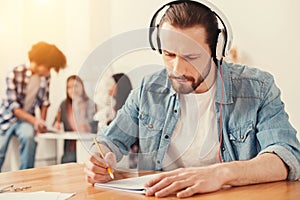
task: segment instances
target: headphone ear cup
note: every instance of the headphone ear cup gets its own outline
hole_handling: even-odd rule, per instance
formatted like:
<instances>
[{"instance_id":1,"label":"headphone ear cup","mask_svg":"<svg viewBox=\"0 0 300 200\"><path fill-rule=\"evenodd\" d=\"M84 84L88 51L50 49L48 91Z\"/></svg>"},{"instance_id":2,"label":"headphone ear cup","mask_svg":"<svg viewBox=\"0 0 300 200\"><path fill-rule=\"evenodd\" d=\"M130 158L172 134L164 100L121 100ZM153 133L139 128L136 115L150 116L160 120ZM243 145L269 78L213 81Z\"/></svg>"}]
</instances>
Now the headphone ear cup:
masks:
<instances>
[{"instance_id":1,"label":"headphone ear cup","mask_svg":"<svg viewBox=\"0 0 300 200\"><path fill-rule=\"evenodd\" d=\"M158 31L156 29L156 27L152 26L150 26L149 31L149 39L148 37L150 45L150 47L153 48L151 49L156 51L157 47L156 49L156 45L155 43L157 42L153 42L156 40L154 36L155 35L157 34L154 32Z\"/></svg>"},{"instance_id":2,"label":"headphone ear cup","mask_svg":"<svg viewBox=\"0 0 300 200\"><path fill-rule=\"evenodd\" d=\"M218 36L216 50L216 56L219 60L220 59L225 56L226 44L226 39L225 41L226 35L226 33L224 29L220 29L220 32Z\"/></svg>"},{"instance_id":3,"label":"headphone ear cup","mask_svg":"<svg viewBox=\"0 0 300 200\"><path fill-rule=\"evenodd\" d=\"M155 25L157 26L152 26L150 29L149 37L150 45L152 49L153 50L157 51L161 54L162 54L161 45L161 43L159 35L159 25Z\"/></svg>"},{"instance_id":4,"label":"headphone ear cup","mask_svg":"<svg viewBox=\"0 0 300 200\"><path fill-rule=\"evenodd\" d=\"M161 41L159 35L159 25L157 25L156 30L156 37L157 45L157 49L160 54L162 54L161 43Z\"/></svg>"}]
</instances>

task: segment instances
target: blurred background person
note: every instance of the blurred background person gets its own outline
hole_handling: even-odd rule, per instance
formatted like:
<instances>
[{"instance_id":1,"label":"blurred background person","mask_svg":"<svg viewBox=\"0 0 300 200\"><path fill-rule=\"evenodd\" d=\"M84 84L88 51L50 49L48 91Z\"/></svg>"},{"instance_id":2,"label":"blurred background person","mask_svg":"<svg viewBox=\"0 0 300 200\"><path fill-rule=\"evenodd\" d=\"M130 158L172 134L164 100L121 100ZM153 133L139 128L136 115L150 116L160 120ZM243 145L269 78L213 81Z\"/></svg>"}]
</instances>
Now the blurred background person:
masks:
<instances>
[{"instance_id":1,"label":"blurred background person","mask_svg":"<svg viewBox=\"0 0 300 200\"><path fill-rule=\"evenodd\" d=\"M124 104L129 94L132 89L132 85L130 80L128 76L123 73L117 73L113 75L112 76L112 77L114 81L113 85L110 87L108 93L111 98L112 103L111 104L113 113L113 117L112 118L107 120L107 124L108 126L113 119L114 119L117 112Z\"/></svg>"},{"instance_id":2,"label":"blurred background person","mask_svg":"<svg viewBox=\"0 0 300 200\"><path fill-rule=\"evenodd\" d=\"M123 105L124 105L129 94L132 89L132 85L130 80L128 76L123 73L119 73L112 75L112 77L114 79L114 83L109 90L109 94L112 98L112 106L114 113L114 117L119 109L121 109ZM138 144L138 140L136 140L136 141L131 147L129 155L129 168L133 169L137 167L138 151L139 149ZM113 119L113 118L107 121L107 125L109 125Z\"/></svg>"},{"instance_id":3,"label":"blurred background person","mask_svg":"<svg viewBox=\"0 0 300 200\"><path fill-rule=\"evenodd\" d=\"M99 105L101 108L97 114L97 118L99 119L99 123L98 125L99 129L100 129L108 125L112 122L116 115L118 110L124 105L126 100L132 89L132 84L129 78L126 74L122 73L116 73L111 76L111 78L106 82L109 86L108 93L108 99L104 97L106 99L102 100L102 105ZM138 156L137 155L139 149L138 146L138 139L137 142L132 145L130 150L129 157L129 168L136 168Z\"/></svg>"},{"instance_id":4,"label":"blurred background person","mask_svg":"<svg viewBox=\"0 0 300 200\"><path fill-rule=\"evenodd\" d=\"M84 88L84 84L80 77L75 75L72 75L67 78L66 85L66 99L62 101L58 110L54 125L55 128L59 130L63 129L66 132L74 132L76 135L76 132L85 133L97 133L97 124L98 122L94 120L94 116L96 112L96 106L94 102L88 97ZM61 163L76 162L76 140L64 140L64 153L61 160ZM60 127L62 122L63 127L64 128Z\"/></svg>"},{"instance_id":5,"label":"blurred background person","mask_svg":"<svg viewBox=\"0 0 300 200\"><path fill-rule=\"evenodd\" d=\"M37 144L33 137L38 133L43 133L47 131L45 120L46 120L47 110L50 104L49 97L50 71L53 69L57 72L66 67L66 57L55 45L44 42L38 42L32 46L31 50L28 53L29 63L20 65L14 68L8 75L6 79L6 97L4 98L0 107L0 170L2 167L9 142L13 135L17 136L20 142L20 156L21 160L20 169L25 169L34 167L35 156ZM40 117L37 117L35 113L36 108L40 108Z\"/></svg>"}]
</instances>

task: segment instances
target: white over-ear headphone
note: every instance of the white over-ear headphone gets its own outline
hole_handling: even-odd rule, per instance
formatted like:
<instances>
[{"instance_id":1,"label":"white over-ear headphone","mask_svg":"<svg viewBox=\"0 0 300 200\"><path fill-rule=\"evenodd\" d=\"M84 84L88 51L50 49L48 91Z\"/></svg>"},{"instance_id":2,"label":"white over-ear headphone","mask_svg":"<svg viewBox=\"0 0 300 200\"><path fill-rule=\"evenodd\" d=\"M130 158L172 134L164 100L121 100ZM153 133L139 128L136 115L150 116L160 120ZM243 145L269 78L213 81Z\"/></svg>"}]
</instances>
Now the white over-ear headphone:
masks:
<instances>
[{"instance_id":1,"label":"white over-ear headphone","mask_svg":"<svg viewBox=\"0 0 300 200\"><path fill-rule=\"evenodd\" d=\"M189 0L176 0L165 4L157 10L153 16L150 24L149 35L149 40L151 47L153 50L157 50L161 53L160 47L160 43L158 34L159 22L160 22L162 17L168 8L172 5L181 3L186 2L190 2L196 5L203 6L207 7L208 8L213 12L221 24L222 25L221 29L219 26L220 32L216 49L216 56L219 58L224 57L228 55L232 45L233 36L232 31L232 29L225 15L214 5L206 0L199 0L195 1ZM155 45L153 41L157 41ZM156 34L153 33L156 32Z\"/></svg>"}]
</instances>

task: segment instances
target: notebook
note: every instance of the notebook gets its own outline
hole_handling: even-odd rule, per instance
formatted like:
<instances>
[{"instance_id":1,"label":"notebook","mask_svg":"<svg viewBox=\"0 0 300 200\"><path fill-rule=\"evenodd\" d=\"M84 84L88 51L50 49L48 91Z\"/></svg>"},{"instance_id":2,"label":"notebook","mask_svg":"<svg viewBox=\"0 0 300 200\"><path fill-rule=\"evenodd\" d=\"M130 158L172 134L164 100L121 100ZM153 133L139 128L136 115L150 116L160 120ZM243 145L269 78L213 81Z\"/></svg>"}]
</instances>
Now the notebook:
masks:
<instances>
[{"instance_id":1,"label":"notebook","mask_svg":"<svg viewBox=\"0 0 300 200\"><path fill-rule=\"evenodd\" d=\"M152 175L147 175L138 177L122 179L118 180L114 180L106 183L95 183L94 186L97 187L101 188L112 189L122 191L132 192L134 193L145 194L146 190L145 186L144 185L150 180L157 176L157 174L150 174Z\"/></svg>"}]
</instances>

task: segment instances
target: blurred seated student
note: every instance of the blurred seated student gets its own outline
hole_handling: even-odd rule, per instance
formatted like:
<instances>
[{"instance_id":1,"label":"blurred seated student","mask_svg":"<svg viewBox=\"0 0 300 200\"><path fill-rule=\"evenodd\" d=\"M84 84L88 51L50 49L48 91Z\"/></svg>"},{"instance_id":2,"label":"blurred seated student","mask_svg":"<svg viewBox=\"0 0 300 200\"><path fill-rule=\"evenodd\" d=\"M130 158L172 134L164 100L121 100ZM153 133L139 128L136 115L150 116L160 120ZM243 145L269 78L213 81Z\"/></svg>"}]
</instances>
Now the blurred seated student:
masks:
<instances>
[{"instance_id":1,"label":"blurred seated student","mask_svg":"<svg viewBox=\"0 0 300 200\"><path fill-rule=\"evenodd\" d=\"M54 126L58 130L62 129L60 125L62 122L64 131L70 132L91 133L97 133L97 122L93 118L96 111L96 106L94 102L88 97L85 91L83 82L80 77L75 75L72 75L67 78L66 99L61 102L55 121ZM64 140L64 153L62 157L61 163L76 162L76 140Z\"/></svg>"},{"instance_id":2,"label":"blurred seated student","mask_svg":"<svg viewBox=\"0 0 300 200\"><path fill-rule=\"evenodd\" d=\"M50 72L53 68L57 73L66 67L66 58L62 51L54 45L41 41L31 46L33 47L28 52L29 63L19 65L13 68L8 74L6 78L6 93L0 106L0 171L3 164L10 140L14 136L18 137L20 144L20 158L21 160L20 169L26 169L34 167L35 158L37 143L35 140L35 134L43 133L47 131L46 123L45 122L48 108L50 104L49 99ZM39 116L36 115L36 108L38 108L40 112Z\"/></svg>"},{"instance_id":3,"label":"blurred seated student","mask_svg":"<svg viewBox=\"0 0 300 200\"><path fill-rule=\"evenodd\" d=\"M121 109L125 102L132 89L132 85L130 80L128 76L123 73L117 73L113 75L112 74L113 81L114 79L114 84L110 87L109 92L108 92L114 103L112 103L113 107L114 114L113 118L106 121L108 126L115 116L118 110ZM131 147L129 157L129 168L136 168L137 166L137 162L138 144L138 140L136 140L136 141Z\"/></svg>"},{"instance_id":4,"label":"blurred seated student","mask_svg":"<svg viewBox=\"0 0 300 200\"><path fill-rule=\"evenodd\" d=\"M112 101L113 101L112 105L112 109L114 112L113 117L107 121L107 125L111 124L110 123L114 118L117 112L124 104L129 94L132 89L132 85L130 80L128 76L123 73L117 73L113 75L112 76L112 77L114 81L113 85L110 87L108 93L111 98L112 96Z\"/></svg>"}]
</instances>

